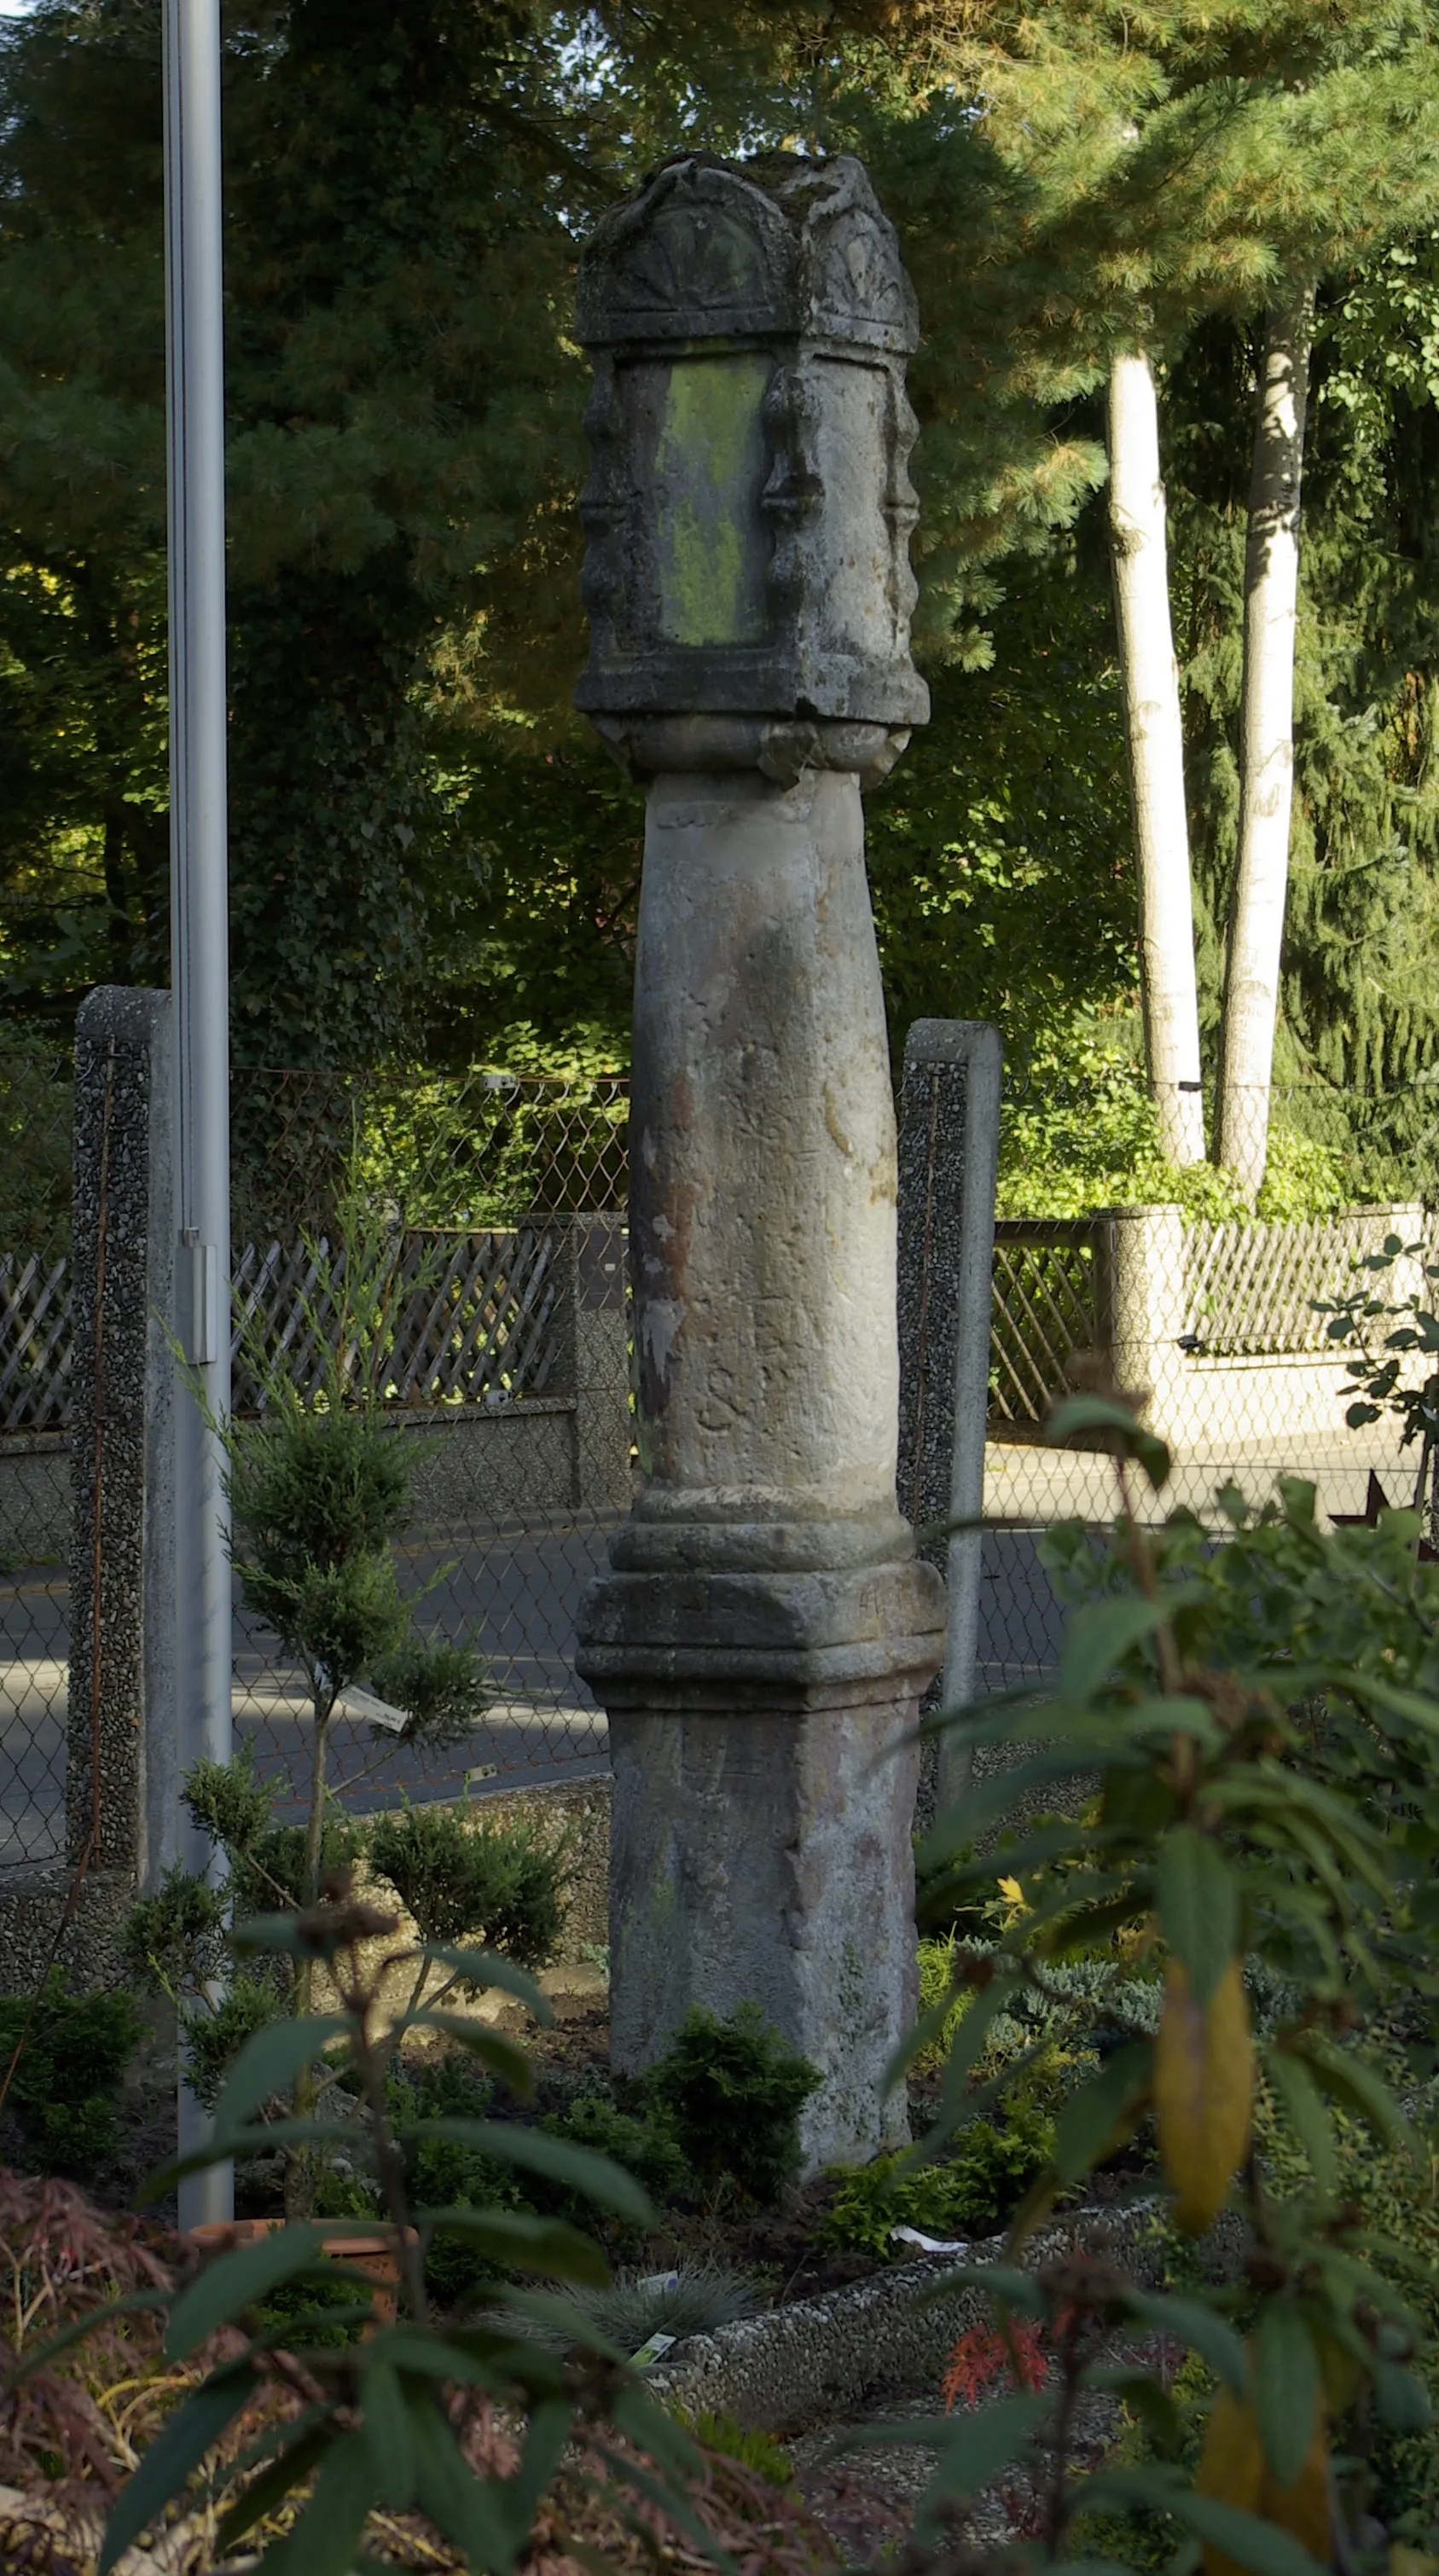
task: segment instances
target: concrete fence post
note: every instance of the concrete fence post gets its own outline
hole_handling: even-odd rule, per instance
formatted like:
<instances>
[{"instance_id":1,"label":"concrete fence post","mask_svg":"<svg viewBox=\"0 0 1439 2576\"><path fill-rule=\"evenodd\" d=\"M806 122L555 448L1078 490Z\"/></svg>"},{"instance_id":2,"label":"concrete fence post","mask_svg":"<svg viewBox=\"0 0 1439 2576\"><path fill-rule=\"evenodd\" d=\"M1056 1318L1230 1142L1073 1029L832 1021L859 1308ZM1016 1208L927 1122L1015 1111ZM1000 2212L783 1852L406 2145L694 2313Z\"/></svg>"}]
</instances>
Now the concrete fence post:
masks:
<instances>
[{"instance_id":1,"label":"concrete fence post","mask_svg":"<svg viewBox=\"0 0 1439 2576\"><path fill-rule=\"evenodd\" d=\"M162 992L99 987L83 1003L77 1025L74 1096L71 1626L67 1811L70 1859L150 1887L177 1854L173 1406L175 1367L169 1341L174 1288L173 1103L170 996Z\"/></svg>"},{"instance_id":2,"label":"concrete fence post","mask_svg":"<svg viewBox=\"0 0 1439 2576\"><path fill-rule=\"evenodd\" d=\"M1161 1437L1178 1395L1186 1357L1180 1346L1186 1307L1185 1245L1181 1208L1173 1204L1114 1208L1101 1213L1097 1221L1096 1264L1096 1320L1098 1343L1107 1356L1114 1387L1142 1400L1145 1421Z\"/></svg>"}]
</instances>

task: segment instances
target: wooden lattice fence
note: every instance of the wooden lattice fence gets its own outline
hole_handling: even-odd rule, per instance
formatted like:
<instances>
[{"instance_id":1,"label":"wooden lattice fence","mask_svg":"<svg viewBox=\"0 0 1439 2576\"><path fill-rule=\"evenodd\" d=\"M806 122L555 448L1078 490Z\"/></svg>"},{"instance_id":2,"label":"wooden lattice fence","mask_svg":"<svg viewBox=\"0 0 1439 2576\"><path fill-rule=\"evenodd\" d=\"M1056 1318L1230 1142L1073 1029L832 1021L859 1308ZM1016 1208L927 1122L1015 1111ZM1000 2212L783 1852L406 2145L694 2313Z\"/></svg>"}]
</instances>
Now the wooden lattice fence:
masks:
<instances>
[{"instance_id":1,"label":"wooden lattice fence","mask_svg":"<svg viewBox=\"0 0 1439 2576\"><path fill-rule=\"evenodd\" d=\"M1200 1222L1186 1232L1186 1304L1183 1330L1193 1346L1215 1356L1267 1356L1322 1351L1329 1348L1325 1316L1315 1304L1346 1297L1355 1286L1355 1264L1395 1233L1407 1244L1419 1238L1424 1220L1414 1206L1353 1210L1306 1222Z\"/></svg>"},{"instance_id":2,"label":"wooden lattice fence","mask_svg":"<svg viewBox=\"0 0 1439 2576\"><path fill-rule=\"evenodd\" d=\"M560 1316L567 1245L553 1227L454 1234L415 1229L396 1238L391 1269L381 1284L380 1363L370 1390L392 1406L429 1406L568 1391ZM324 1385L327 1357L338 1350L345 1378L356 1395L366 1391L367 1366L356 1348L344 1348L346 1267L342 1251L329 1260L323 1237L315 1244L246 1245L234 1267L234 1408L250 1413L260 1406L262 1361L278 1364L296 1390L311 1396Z\"/></svg>"},{"instance_id":3,"label":"wooden lattice fence","mask_svg":"<svg viewBox=\"0 0 1439 2576\"><path fill-rule=\"evenodd\" d=\"M567 1295L573 1251L564 1222L525 1228L467 1233L408 1232L396 1239L393 1268L387 1283L380 1394L388 1406L427 1407L573 1393L573 1358ZM310 1395L323 1383L323 1354L343 1338L344 1256L323 1265L314 1248L277 1241L242 1246L235 1261L232 1338L235 1410L257 1410L261 1360L281 1361L293 1386ZM68 1421L71 1362L70 1271L68 1257L0 1256L0 1435L63 1429ZM346 1373L358 1394L362 1376L359 1355L351 1350Z\"/></svg>"},{"instance_id":4,"label":"wooden lattice fence","mask_svg":"<svg viewBox=\"0 0 1439 2576\"><path fill-rule=\"evenodd\" d=\"M68 1416L72 1348L69 1256L11 1254L0 1256L0 1432L36 1431L61 1427Z\"/></svg>"},{"instance_id":5,"label":"wooden lattice fence","mask_svg":"<svg viewBox=\"0 0 1439 2576\"><path fill-rule=\"evenodd\" d=\"M1091 1348L1096 1340L1095 1291L1096 1220L1000 1222L995 1227L991 1321L990 1418L1003 1423L1028 1424L1042 1421L1052 1405L1070 1389L1069 1365L1077 1351Z\"/></svg>"},{"instance_id":6,"label":"wooden lattice fence","mask_svg":"<svg viewBox=\"0 0 1439 2576\"><path fill-rule=\"evenodd\" d=\"M466 1232L415 1230L396 1237L382 1393L389 1405L423 1407L571 1393L573 1365L566 1286L570 1248L563 1220L518 1229ZM1318 1353L1329 1347L1317 1302L1349 1293L1357 1261L1396 1231L1407 1244L1419 1234L1418 1212L1408 1207L1352 1211L1306 1223L1198 1223L1186 1233L1185 1337L1191 1347L1219 1357ZM1071 1386L1073 1357L1099 1342L1096 1265L1103 1219L1005 1221L996 1225L991 1342L991 1418L998 1424L1035 1424ZM68 1418L71 1365L70 1274L65 1256L0 1255L0 1435L64 1429ZM335 1296L321 1293L319 1265L301 1243L274 1241L242 1247L235 1266L235 1403L252 1411L259 1400L253 1356L255 1328L268 1355L285 1358L292 1384L311 1393L321 1380L321 1349L339 1339Z\"/></svg>"}]
</instances>

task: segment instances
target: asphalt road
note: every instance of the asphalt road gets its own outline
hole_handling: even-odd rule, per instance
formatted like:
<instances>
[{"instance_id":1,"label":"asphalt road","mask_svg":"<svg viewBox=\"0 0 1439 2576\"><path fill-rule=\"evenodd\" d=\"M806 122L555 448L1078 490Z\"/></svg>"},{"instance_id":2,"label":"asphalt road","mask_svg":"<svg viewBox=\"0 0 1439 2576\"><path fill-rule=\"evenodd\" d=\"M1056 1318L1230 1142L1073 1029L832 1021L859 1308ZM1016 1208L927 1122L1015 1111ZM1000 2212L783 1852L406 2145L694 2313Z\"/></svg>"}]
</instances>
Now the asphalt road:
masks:
<instances>
[{"instance_id":1,"label":"asphalt road","mask_svg":"<svg viewBox=\"0 0 1439 2576\"><path fill-rule=\"evenodd\" d=\"M381 1811L407 1797L422 1801L579 1776L606 1767L605 1718L573 1671L575 1620L584 1589L605 1562L605 1541L618 1515L469 1532L406 1552L407 1587L422 1595L420 1623L471 1638L487 1661L494 1698L466 1744L438 1757L395 1742L365 1724L336 1719L330 1739L330 1778L356 1812ZM69 1595L61 1571L32 1567L0 1582L0 1865L51 1860L62 1853ZM990 1528L984 1532L984 1587L981 1607L980 1682L991 1690L1041 1675L1055 1660L1062 1619L1037 1554L1034 1530ZM276 1643L236 1606L236 1743L250 1745L261 1774L275 1784L281 1813L302 1814L310 1785L310 1729L300 1676L285 1667Z\"/></svg>"}]
</instances>

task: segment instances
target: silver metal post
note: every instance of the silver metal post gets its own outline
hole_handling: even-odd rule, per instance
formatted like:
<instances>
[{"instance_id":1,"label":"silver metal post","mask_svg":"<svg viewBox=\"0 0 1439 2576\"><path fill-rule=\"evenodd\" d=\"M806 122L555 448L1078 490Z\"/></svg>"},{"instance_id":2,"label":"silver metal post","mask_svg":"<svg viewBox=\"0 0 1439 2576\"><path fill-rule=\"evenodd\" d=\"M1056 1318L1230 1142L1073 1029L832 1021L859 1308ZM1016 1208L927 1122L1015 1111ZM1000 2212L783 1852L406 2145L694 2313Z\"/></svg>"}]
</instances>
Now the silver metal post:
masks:
<instances>
[{"instance_id":1,"label":"silver metal post","mask_svg":"<svg viewBox=\"0 0 1439 2576\"><path fill-rule=\"evenodd\" d=\"M218 0L164 0L166 278L167 282L172 987L174 995L179 1337L203 1389L204 1403L183 1383L176 1402L176 1703L181 1779L199 1759L228 1760L231 1750L231 1590L220 1440L206 1422L224 1420L230 1401L228 974L220 35ZM181 2227L228 2218L233 2212L233 2170L223 2166L189 2178L180 2188ZM202 2142L206 2115L181 2083L178 2136L182 2153ZM213 1866L212 1847L185 1822L179 1847L191 1867Z\"/></svg>"}]
</instances>

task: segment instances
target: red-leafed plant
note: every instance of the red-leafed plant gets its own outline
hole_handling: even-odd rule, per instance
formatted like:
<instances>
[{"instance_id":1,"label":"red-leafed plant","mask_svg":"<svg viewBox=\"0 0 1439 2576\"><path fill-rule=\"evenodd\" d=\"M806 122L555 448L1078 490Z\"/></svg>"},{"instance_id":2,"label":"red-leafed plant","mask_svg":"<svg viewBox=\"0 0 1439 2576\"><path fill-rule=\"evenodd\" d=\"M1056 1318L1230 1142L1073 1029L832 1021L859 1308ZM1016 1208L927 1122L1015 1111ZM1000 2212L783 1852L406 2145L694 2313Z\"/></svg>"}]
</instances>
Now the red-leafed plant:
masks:
<instances>
[{"instance_id":1,"label":"red-leafed plant","mask_svg":"<svg viewBox=\"0 0 1439 2576\"><path fill-rule=\"evenodd\" d=\"M949 2356L940 2387L947 2414L959 2402L973 2406L984 2392L1008 2371L1016 2386L1033 2392L1046 2384L1048 2366L1039 2329L1024 2320L1012 2320L1005 2332L983 2325L971 2328L959 2339Z\"/></svg>"},{"instance_id":2,"label":"red-leafed plant","mask_svg":"<svg viewBox=\"0 0 1439 2576\"><path fill-rule=\"evenodd\" d=\"M158 2364L164 2321L161 2311L128 2313L94 2329L78 2344L22 2379L15 2376L15 2364L69 2325L114 2298L171 2287L171 2274L161 2252L132 2219L116 2219L96 2210L72 2183L0 2173L0 2482L23 2486L34 2480L94 2482L108 2490L120 2486L175 2394Z\"/></svg>"}]
</instances>

